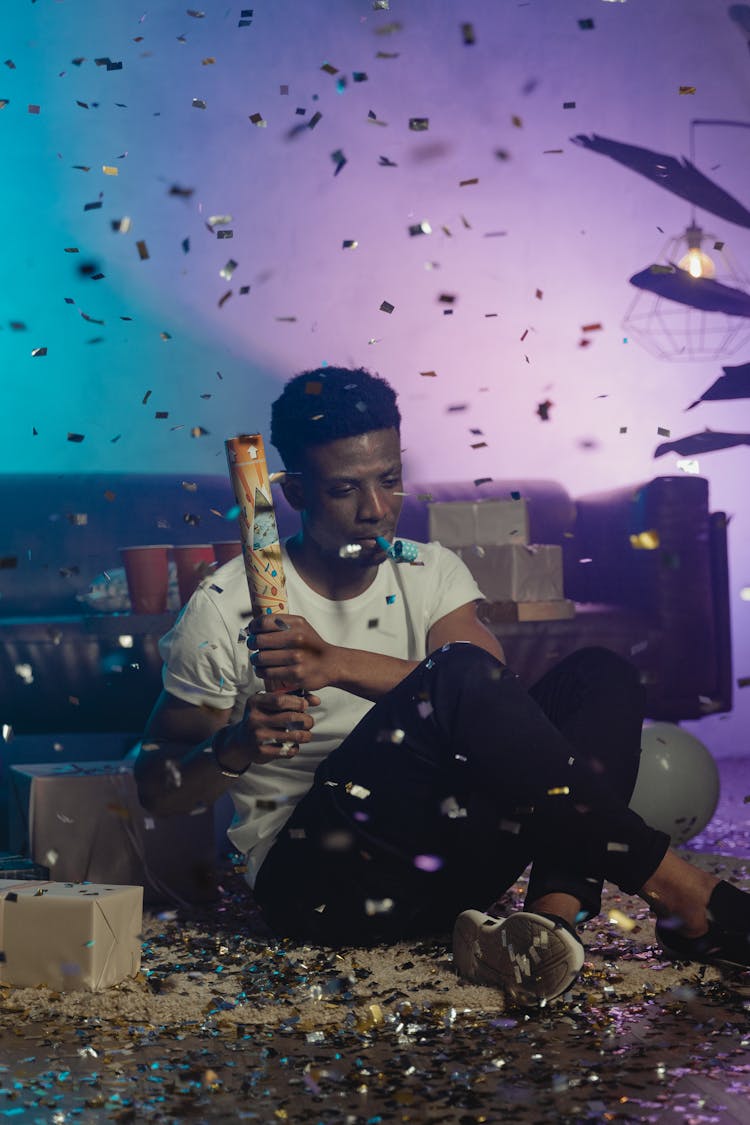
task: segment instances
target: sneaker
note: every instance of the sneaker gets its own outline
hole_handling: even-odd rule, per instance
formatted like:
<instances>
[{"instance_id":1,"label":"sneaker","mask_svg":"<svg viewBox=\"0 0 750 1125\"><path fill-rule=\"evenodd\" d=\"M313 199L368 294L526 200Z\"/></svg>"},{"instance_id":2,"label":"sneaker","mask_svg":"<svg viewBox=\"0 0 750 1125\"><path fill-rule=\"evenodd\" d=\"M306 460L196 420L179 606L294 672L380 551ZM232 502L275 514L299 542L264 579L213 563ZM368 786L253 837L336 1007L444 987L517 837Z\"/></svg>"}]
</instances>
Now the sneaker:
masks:
<instances>
[{"instance_id":1,"label":"sneaker","mask_svg":"<svg viewBox=\"0 0 750 1125\"><path fill-rule=\"evenodd\" d=\"M673 960L702 962L732 969L750 969L750 895L722 880L713 890L707 908L709 923L707 933L697 938L684 937L667 921L657 922L655 929L657 938L665 954Z\"/></svg>"},{"instance_id":2,"label":"sneaker","mask_svg":"<svg viewBox=\"0 0 750 1125\"><path fill-rule=\"evenodd\" d=\"M475 983L500 987L512 1001L527 1006L551 1000L565 993L575 981L583 965L584 947L572 926L558 916L521 911L502 919L497 919L476 910L468 910L458 916L453 932L453 955L458 974Z\"/></svg>"}]
</instances>

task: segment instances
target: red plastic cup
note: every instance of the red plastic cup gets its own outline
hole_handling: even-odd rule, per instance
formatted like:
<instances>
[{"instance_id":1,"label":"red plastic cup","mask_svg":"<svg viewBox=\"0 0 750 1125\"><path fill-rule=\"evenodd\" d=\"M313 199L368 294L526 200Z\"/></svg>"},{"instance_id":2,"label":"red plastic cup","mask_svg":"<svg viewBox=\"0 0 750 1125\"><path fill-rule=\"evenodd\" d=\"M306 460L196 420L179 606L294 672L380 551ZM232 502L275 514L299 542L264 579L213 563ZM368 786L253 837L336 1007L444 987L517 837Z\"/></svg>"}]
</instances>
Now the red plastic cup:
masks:
<instances>
[{"instance_id":1,"label":"red plastic cup","mask_svg":"<svg viewBox=\"0 0 750 1125\"><path fill-rule=\"evenodd\" d=\"M183 545L173 547L172 554L176 564L177 580L181 605L185 604L204 577L208 574L215 559L213 546L209 544L200 545Z\"/></svg>"},{"instance_id":2,"label":"red plastic cup","mask_svg":"<svg viewBox=\"0 0 750 1125\"><path fill-rule=\"evenodd\" d=\"M169 545L147 545L121 548L120 553L123 561L131 603L132 612L138 614L158 614L166 612L169 579L168 560Z\"/></svg>"},{"instance_id":3,"label":"red plastic cup","mask_svg":"<svg viewBox=\"0 0 750 1125\"><path fill-rule=\"evenodd\" d=\"M221 566L242 554L242 544L240 540L233 540L231 541L220 541L213 544L214 553L218 566Z\"/></svg>"}]
</instances>

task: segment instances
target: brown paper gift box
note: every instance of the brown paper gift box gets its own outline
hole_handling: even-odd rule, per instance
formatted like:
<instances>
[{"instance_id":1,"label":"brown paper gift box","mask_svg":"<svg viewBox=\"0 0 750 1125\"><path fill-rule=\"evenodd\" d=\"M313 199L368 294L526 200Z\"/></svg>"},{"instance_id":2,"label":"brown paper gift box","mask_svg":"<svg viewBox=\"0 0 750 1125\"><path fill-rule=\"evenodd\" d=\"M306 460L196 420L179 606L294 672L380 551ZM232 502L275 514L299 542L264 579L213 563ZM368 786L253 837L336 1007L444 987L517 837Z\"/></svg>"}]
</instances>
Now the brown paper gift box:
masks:
<instances>
[{"instance_id":1,"label":"brown paper gift box","mask_svg":"<svg viewBox=\"0 0 750 1125\"><path fill-rule=\"evenodd\" d=\"M457 551L475 578L485 598L489 601L537 602L563 599L563 581L562 548L558 545L540 545L530 546L510 545L486 547L479 550L463 548Z\"/></svg>"},{"instance_id":2,"label":"brown paper gift box","mask_svg":"<svg viewBox=\"0 0 750 1125\"><path fill-rule=\"evenodd\" d=\"M18 987L44 986L61 991L100 991L136 974L140 968L143 891L142 887L48 882L40 883L0 880L0 981Z\"/></svg>"},{"instance_id":3,"label":"brown paper gift box","mask_svg":"<svg viewBox=\"0 0 750 1125\"><path fill-rule=\"evenodd\" d=\"M155 818L140 806L131 761L51 763L11 766L11 846L47 867L55 880L144 886L146 902L180 901L210 901L217 897L216 848L212 808L203 809L195 814Z\"/></svg>"},{"instance_id":4,"label":"brown paper gift box","mask_svg":"<svg viewBox=\"0 0 750 1125\"><path fill-rule=\"evenodd\" d=\"M453 549L475 545L490 546L509 544L529 544L529 524L528 507L525 500L506 500L489 499L478 501L454 501L434 502L429 504L429 538Z\"/></svg>"}]
</instances>

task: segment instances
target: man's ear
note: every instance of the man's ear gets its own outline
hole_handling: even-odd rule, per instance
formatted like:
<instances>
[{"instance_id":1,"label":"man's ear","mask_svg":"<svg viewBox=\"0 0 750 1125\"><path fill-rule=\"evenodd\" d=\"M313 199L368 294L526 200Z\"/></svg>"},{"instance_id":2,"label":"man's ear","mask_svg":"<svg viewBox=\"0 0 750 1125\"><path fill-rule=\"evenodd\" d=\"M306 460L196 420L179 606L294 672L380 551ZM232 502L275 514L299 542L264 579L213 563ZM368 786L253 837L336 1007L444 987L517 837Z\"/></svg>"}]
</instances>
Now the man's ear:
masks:
<instances>
[{"instance_id":1,"label":"man's ear","mask_svg":"<svg viewBox=\"0 0 750 1125\"><path fill-rule=\"evenodd\" d=\"M290 506L296 511L303 511L305 504L304 493L301 474L295 473L287 473L281 482L281 487L285 497Z\"/></svg>"}]
</instances>

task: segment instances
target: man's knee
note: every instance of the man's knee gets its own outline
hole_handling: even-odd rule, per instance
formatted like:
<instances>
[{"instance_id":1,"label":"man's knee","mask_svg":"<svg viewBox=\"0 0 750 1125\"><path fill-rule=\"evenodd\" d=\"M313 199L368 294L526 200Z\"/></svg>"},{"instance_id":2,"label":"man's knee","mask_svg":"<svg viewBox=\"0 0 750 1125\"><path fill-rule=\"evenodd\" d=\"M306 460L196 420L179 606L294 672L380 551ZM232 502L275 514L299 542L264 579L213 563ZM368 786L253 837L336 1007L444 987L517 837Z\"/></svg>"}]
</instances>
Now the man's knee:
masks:
<instances>
[{"instance_id":1,"label":"man's knee","mask_svg":"<svg viewBox=\"0 0 750 1125\"><path fill-rule=\"evenodd\" d=\"M633 686L640 684L638 670L629 660L612 650L604 646L588 646L574 652L568 659L575 664L578 671L586 676L609 682L620 683Z\"/></svg>"},{"instance_id":2,"label":"man's knee","mask_svg":"<svg viewBox=\"0 0 750 1125\"><path fill-rule=\"evenodd\" d=\"M430 653L426 660L427 666L448 664L451 670L469 668L475 671L486 670L487 675L491 678L498 678L506 666L496 657L481 647L471 642L455 641L446 644Z\"/></svg>"}]
</instances>

